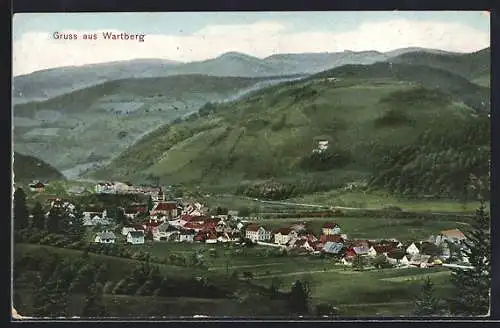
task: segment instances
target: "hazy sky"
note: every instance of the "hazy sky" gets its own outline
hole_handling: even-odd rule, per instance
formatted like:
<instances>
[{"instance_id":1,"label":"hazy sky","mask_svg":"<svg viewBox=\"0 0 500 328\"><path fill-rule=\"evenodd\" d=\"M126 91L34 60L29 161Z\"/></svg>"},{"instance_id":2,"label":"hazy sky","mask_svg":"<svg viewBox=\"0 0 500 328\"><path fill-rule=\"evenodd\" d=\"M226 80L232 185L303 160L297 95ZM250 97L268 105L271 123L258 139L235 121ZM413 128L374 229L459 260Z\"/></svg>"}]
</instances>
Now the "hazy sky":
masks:
<instances>
[{"instance_id":1,"label":"hazy sky","mask_svg":"<svg viewBox=\"0 0 500 328\"><path fill-rule=\"evenodd\" d=\"M37 13L15 14L13 21L13 75L20 75L43 69L140 58L160 58L185 62L208 59L229 51L238 51L261 58L278 53L329 52L348 50L372 50L385 51L405 47L426 47L461 52L469 52L479 50L489 46L489 16L483 11L398 12L232 12L168 13ZM145 34L144 42L125 40L103 40L103 32ZM77 40L54 40L54 32L77 35ZM83 35L97 33L98 40L83 40Z\"/></svg>"}]
</instances>

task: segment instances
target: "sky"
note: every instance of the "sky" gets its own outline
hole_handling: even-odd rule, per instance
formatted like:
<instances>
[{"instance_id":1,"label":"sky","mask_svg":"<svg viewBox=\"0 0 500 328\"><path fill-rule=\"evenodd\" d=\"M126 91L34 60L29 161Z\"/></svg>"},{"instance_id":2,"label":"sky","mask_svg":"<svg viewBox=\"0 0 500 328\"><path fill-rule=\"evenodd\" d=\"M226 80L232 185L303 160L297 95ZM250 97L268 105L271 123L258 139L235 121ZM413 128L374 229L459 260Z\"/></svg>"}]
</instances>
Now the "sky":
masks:
<instances>
[{"instance_id":1,"label":"sky","mask_svg":"<svg viewBox=\"0 0 500 328\"><path fill-rule=\"evenodd\" d=\"M467 11L361 12L223 12L117 13L27 13L15 14L13 20L13 76L21 75L40 70L68 66L79 66L89 64L123 60L154 58L187 62L209 59L230 51L240 52L261 58L280 53L335 52L347 50L358 51L369 50L386 51L407 47L421 47L460 52L472 52L490 46L490 20L487 11ZM144 34L143 42L136 40L104 40L103 33ZM76 40L56 39L60 35L76 35ZM84 40L82 36L96 33L97 39Z\"/></svg>"}]
</instances>

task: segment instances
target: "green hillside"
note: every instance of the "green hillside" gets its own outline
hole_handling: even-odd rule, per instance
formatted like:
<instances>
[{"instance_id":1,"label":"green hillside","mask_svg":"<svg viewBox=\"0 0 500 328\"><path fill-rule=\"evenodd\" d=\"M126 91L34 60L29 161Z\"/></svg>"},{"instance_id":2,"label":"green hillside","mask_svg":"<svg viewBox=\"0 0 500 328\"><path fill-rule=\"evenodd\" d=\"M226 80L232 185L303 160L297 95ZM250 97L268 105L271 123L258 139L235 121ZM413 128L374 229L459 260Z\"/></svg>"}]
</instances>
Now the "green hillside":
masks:
<instances>
[{"instance_id":1,"label":"green hillside","mask_svg":"<svg viewBox=\"0 0 500 328\"><path fill-rule=\"evenodd\" d=\"M431 194L458 197L463 191L463 184L469 173L473 172L481 175L487 172L487 159L489 155L489 120L484 112L473 109L470 104L485 101L489 98L488 91L444 70L406 65L393 65L380 63L368 66L350 65L324 72L306 80L285 83L256 92L242 100L226 104L206 106L198 115L176 124L166 125L146 136L114 160L105 168L93 173L94 177L144 180L156 176L166 183L182 183L235 190L251 195L277 199L299 194L334 188L350 181L369 179L373 185L394 191L416 194ZM322 154L312 154L318 139L330 140L329 150ZM326 76L336 76L337 82L327 81Z\"/></svg>"},{"instance_id":2,"label":"green hillside","mask_svg":"<svg viewBox=\"0 0 500 328\"><path fill-rule=\"evenodd\" d=\"M29 181L37 179L46 180L63 180L64 176L56 169L49 164L35 157L25 155L15 152L14 155L14 167L15 181Z\"/></svg>"},{"instance_id":3,"label":"green hillside","mask_svg":"<svg viewBox=\"0 0 500 328\"><path fill-rule=\"evenodd\" d=\"M195 75L185 75L160 78L149 78L118 80L83 89L41 102L33 102L14 106L14 146L17 151L36 156L51 163L56 167L70 176L73 171L84 170L90 166L104 162L117 155L143 135L170 121L194 111L208 101L221 101L240 93L265 80L256 78L218 77Z\"/></svg>"},{"instance_id":4,"label":"green hillside","mask_svg":"<svg viewBox=\"0 0 500 328\"><path fill-rule=\"evenodd\" d=\"M472 80L486 74L489 74L491 65L490 66L491 56L490 48L486 48L484 49L473 53L459 54L434 53L428 52L411 52L400 55L390 59L390 62L403 64L416 65L423 65L443 69L468 79Z\"/></svg>"}]
</instances>

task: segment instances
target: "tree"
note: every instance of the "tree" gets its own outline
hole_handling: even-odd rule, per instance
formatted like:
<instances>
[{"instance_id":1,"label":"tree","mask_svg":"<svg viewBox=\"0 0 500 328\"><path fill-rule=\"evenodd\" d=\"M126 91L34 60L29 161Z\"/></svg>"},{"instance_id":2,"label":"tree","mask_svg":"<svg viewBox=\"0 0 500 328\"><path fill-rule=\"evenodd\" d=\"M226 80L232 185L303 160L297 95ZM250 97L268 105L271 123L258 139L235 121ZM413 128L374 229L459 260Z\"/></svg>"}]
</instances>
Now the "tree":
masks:
<instances>
[{"instance_id":1,"label":"tree","mask_svg":"<svg viewBox=\"0 0 500 328\"><path fill-rule=\"evenodd\" d=\"M308 283L304 281L298 280L293 284L289 297L289 304L291 313L300 315L307 314L309 311L310 288Z\"/></svg>"},{"instance_id":2,"label":"tree","mask_svg":"<svg viewBox=\"0 0 500 328\"><path fill-rule=\"evenodd\" d=\"M126 216L125 215L123 208L117 208L116 211L115 215L115 219L116 223L123 225L127 225L128 221Z\"/></svg>"},{"instance_id":3,"label":"tree","mask_svg":"<svg viewBox=\"0 0 500 328\"><path fill-rule=\"evenodd\" d=\"M85 299L85 303L82 310L82 317L103 317L107 315L107 312L104 305L103 300L103 286L99 283L93 283L88 290L88 292Z\"/></svg>"},{"instance_id":4,"label":"tree","mask_svg":"<svg viewBox=\"0 0 500 328\"><path fill-rule=\"evenodd\" d=\"M241 207L238 211L238 216L243 217L248 217L250 214L250 209L247 207Z\"/></svg>"},{"instance_id":5,"label":"tree","mask_svg":"<svg viewBox=\"0 0 500 328\"><path fill-rule=\"evenodd\" d=\"M34 207L32 211L32 217L33 215L32 222L32 226L34 229L43 230L45 229L45 217L42 206L40 202L36 202Z\"/></svg>"},{"instance_id":6,"label":"tree","mask_svg":"<svg viewBox=\"0 0 500 328\"><path fill-rule=\"evenodd\" d=\"M429 277L427 277L424 282L422 286L421 293L415 301L415 305L414 314L417 316L432 316L438 314L438 300L434 296L434 286Z\"/></svg>"},{"instance_id":7,"label":"tree","mask_svg":"<svg viewBox=\"0 0 500 328\"><path fill-rule=\"evenodd\" d=\"M269 290L271 299L275 299L278 295L279 294L279 290L281 287L283 283L283 279L279 277L273 277L271 281L271 284Z\"/></svg>"},{"instance_id":8,"label":"tree","mask_svg":"<svg viewBox=\"0 0 500 328\"><path fill-rule=\"evenodd\" d=\"M54 208L51 208L48 214L46 221L46 226L49 233L54 233L56 234L60 232L60 223L63 219L63 214L62 209L57 207L52 207Z\"/></svg>"},{"instance_id":9,"label":"tree","mask_svg":"<svg viewBox=\"0 0 500 328\"><path fill-rule=\"evenodd\" d=\"M382 254L378 255L372 260L372 262L373 266L379 269L387 268L391 266L390 265L386 257Z\"/></svg>"},{"instance_id":10,"label":"tree","mask_svg":"<svg viewBox=\"0 0 500 328\"><path fill-rule=\"evenodd\" d=\"M26 204L26 194L22 188L17 188L14 194L14 229L17 231L28 228L29 224L29 213Z\"/></svg>"},{"instance_id":11,"label":"tree","mask_svg":"<svg viewBox=\"0 0 500 328\"><path fill-rule=\"evenodd\" d=\"M154 205L151 195L148 198L147 203L147 207L148 211L151 211L153 209Z\"/></svg>"},{"instance_id":12,"label":"tree","mask_svg":"<svg viewBox=\"0 0 500 328\"><path fill-rule=\"evenodd\" d=\"M490 304L491 274L491 246L490 215L486 213L484 201L481 201L480 208L476 211L475 218L469 230L463 232L466 238L460 251L462 255L467 257L472 269L452 268L453 273L451 279L452 283L455 287L456 294L454 298L449 301L452 314L468 316L485 315L489 312Z\"/></svg>"},{"instance_id":13,"label":"tree","mask_svg":"<svg viewBox=\"0 0 500 328\"><path fill-rule=\"evenodd\" d=\"M362 271L366 265L366 260L363 256L359 255L356 255L353 260L352 264L353 268L357 271Z\"/></svg>"},{"instance_id":14,"label":"tree","mask_svg":"<svg viewBox=\"0 0 500 328\"><path fill-rule=\"evenodd\" d=\"M153 240L154 238L153 234L151 230L148 230L145 237L146 240Z\"/></svg>"}]
</instances>

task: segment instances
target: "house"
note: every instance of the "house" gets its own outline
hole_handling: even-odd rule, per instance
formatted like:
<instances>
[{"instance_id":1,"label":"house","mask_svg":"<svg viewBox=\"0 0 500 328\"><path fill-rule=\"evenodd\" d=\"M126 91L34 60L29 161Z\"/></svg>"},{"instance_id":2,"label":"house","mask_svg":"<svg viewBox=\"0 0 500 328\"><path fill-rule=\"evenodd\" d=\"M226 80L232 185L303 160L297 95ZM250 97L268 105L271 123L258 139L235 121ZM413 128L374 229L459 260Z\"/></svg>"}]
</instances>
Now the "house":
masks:
<instances>
[{"instance_id":1,"label":"house","mask_svg":"<svg viewBox=\"0 0 500 328\"><path fill-rule=\"evenodd\" d=\"M188 229L186 230L181 230L179 236L179 242L193 242L196 235L196 232L193 230Z\"/></svg>"},{"instance_id":2,"label":"house","mask_svg":"<svg viewBox=\"0 0 500 328\"><path fill-rule=\"evenodd\" d=\"M165 202L161 201L157 203L156 203L152 209L150 214L152 215L150 216L165 216L170 219L176 217L177 217L178 213L177 212L177 203L175 202Z\"/></svg>"},{"instance_id":3,"label":"house","mask_svg":"<svg viewBox=\"0 0 500 328\"><path fill-rule=\"evenodd\" d=\"M205 243L212 244L218 243L217 242L218 240L217 235L215 231L210 231L206 233L205 238Z\"/></svg>"},{"instance_id":4,"label":"house","mask_svg":"<svg viewBox=\"0 0 500 328\"><path fill-rule=\"evenodd\" d=\"M128 234L128 232L132 231L136 231L135 227L123 227L121 231L121 233L123 236L127 236Z\"/></svg>"},{"instance_id":5,"label":"house","mask_svg":"<svg viewBox=\"0 0 500 328\"><path fill-rule=\"evenodd\" d=\"M331 235L321 235L319 240L324 243L331 242L340 243L344 243L344 238L342 238L342 236L337 234L333 234Z\"/></svg>"},{"instance_id":6,"label":"house","mask_svg":"<svg viewBox=\"0 0 500 328\"><path fill-rule=\"evenodd\" d=\"M395 265L400 263L400 262L405 256L405 252L403 251L394 250L389 252L386 255L387 261L391 264Z\"/></svg>"},{"instance_id":7,"label":"house","mask_svg":"<svg viewBox=\"0 0 500 328\"><path fill-rule=\"evenodd\" d=\"M364 256L364 255L368 256L370 253L370 248L367 246L354 246L352 248L356 255L359 255Z\"/></svg>"},{"instance_id":8,"label":"house","mask_svg":"<svg viewBox=\"0 0 500 328\"><path fill-rule=\"evenodd\" d=\"M271 237L271 232L266 230L266 229L261 226L252 224L253 225L249 225L246 229L245 237L253 241L253 242L260 241L265 241L270 239Z\"/></svg>"},{"instance_id":9,"label":"house","mask_svg":"<svg viewBox=\"0 0 500 328\"><path fill-rule=\"evenodd\" d=\"M188 222L181 226L185 229L189 229L198 232L203 230L203 224L196 222Z\"/></svg>"},{"instance_id":10,"label":"house","mask_svg":"<svg viewBox=\"0 0 500 328\"><path fill-rule=\"evenodd\" d=\"M340 255L341 252L344 247L344 245L343 243L331 242L326 242L323 247L322 251L328 254L336 255Z\"/></svg>"},{"instance_id":11,"label":"house","mask_svg":"<svg viewBox=\"0 0 500 328\"><path fill-rule=\"evenodd\" d=\"M319 153L325 152L328 148L329 144L329 141L327 140L319 140L318 139L317 144L316 148L312 151L314 152Z\"/></svg>"},{"instance_id":12,"label":"house","mask_svg":"<svg viewBox=\"0 0 500 328\"><path fill-rule=\"evenodd\" d=\"M165 196L163 192L162 188L159 188L159 190L155 192L150 193L151 197L153 202L161 202L165 201ZM177 209L177 204L175 201L175 206Z\"/></svg>"},{"instance_id":13,"label":"house","mask_svg":"<svg viewBox=\"0 0 500 328\"><path fill-rule=\"evenodd\" d=\"M297 223L290 226L290 230L291 228L292 230L297 232L298 233L304 232L306 229L306 227L304 223Z\"/></svg>"},{"instance_id":14,"label":"house","mask_svg":"<svg viewBox=\"0 0 500 328\"><path fill-rule=\"evenodd\" d=\"M411 245L406 248L406 253L411 256L413 256L420 253L419 248L415 245L417 244L413 243Z\"/></svg>"},{"instance_id":15,"label":"house","mask_svg":"<svg viewBox=\"0 0 500 328\"><path fill-rule=\"evenodd\" d=\"M97 233L95 238L94 241L96 243L102 243L106 244L115 243L116 236L115 235L113 232L107 230L102 232Z\"/></svg>"},{"instance_id":16,"label":"house","mask_svg":"<svg viewBox=\"0 0 500 328\"><path fill-rule=\"evenodd\" d=\"M110 220L104 217L98 216L100 215L95 215L95 216L91 218L85 217L83 219L83 225L86 226L97 226L102 225L104 226L109 225L111 224Z\"/></svg>"},{"instance_id":17,"label":"house","mask_svg":"<svg viewBox=\"0 0 500 328\"><path fill-rule=\"evenodd\" d=\"M229 226L224 219L222 219L217 222L215 229L218 232L222 232L226 231L226 230Z\"/></svg>"},{"instance_id":18,"label":"house","mask_svg":"<svg viewBox=\"0 0 500 328\"><path fill-rule=\"evenodd\" d=\"M389 253L390 253L397 250L397 244L393 242L387 242L383 241L378 244L374 244L372 247L373 249L376 253L376 255L382 255L380 254L386 255Z\"/></svg>"},{"instance_id":19,"label":"house","mask_svg":"<svg viewBox=\"0 0 500 328\"><path fill-rule=\"evenodd\" d=\"M352 248L348 248L344 254L343 258L348 261L352 260L357 255L354 249L351 247Z\"/></svg>"},{"instance_id":20,"label":"house","mask_svg":"<svg viewBox=\"0 0 500 328\"><path fill-rule=\"evenodd\" d=\"M403 266L408 266L410 265L410 261L409 261L407 256L405 254L399 262L400 265Z\"/></svg>"},{"instance_id":21,"label":"house","mask_svg":"<svg viewBox=\"0 0 500 328\"><path fill-rule=\"evenodd\" d=\"M127 235L127 243L129 243L135 245L139 244L143 244L145 243L145 239L144 232L142 231L129 231Z\"/></svg>"},{"instance_id":22,"label":"house","mask_svg":"<svg viewBox=\"0 0 500 328\"><path fill-rule=\"evenodd\" d=\"M367 256L368 254L368 256L373 258L377 256L377 254L378 254L376 250L372 245L368 250Z\"/></svg>"},{"instance_id":23,"label":"house","mask_svg":"<svg viewBox=\"0 0 500 328\"><path fill-rule=\"evenodd\" d=\"M116 192L115 188L115 184L112 182L100 182L102 183L98 183L95 187L95 192L99 194L104 193L114 193Z\"/></svg>"},{"instance_id":24,"label":"house","mask_svg":"<svg viewBox=\"0 0 500 328\"><path fill-rule=\"evenodd\" d=\"M297 238L297 233L291 229L289 228L281 228L277 230L276 230L274 234L274 243L281 245L285 245L285 244L289 243L290 240L293 239Z\"/></svg>"},{"instance_id":25,"label":"house","mask_svg":"<svg viewBox=\"0 0 500 328\"><path fill-rule=\"evenodd\" d=\"M453 229L449 230L444 230L439 233L441 234L437 236L436 235L435 244L439 246L447 241L455 244L459 244L459 243L467 238L465 236L460 230L456 229Z\"/></svg>"},{"instance_id":26,"label":"house","mask_svg":"<svg viewBox=\"0 0 500 328\"><path fill-rule=\"evenodd\" d=\"M331 222L327 223L325 223L322 228L322 234L325 235L335 235L340 234L340 227L337 223Z\"/></svg>"},{"instance_id":27,"label":"house","mask_svg":"<svg viewBox=\"0 0 500 328\"><path fill-rule=\"evenodd\" d=\"M413 266L416 266L421 268L425 268L429 266L430 266L430 261L431 255L415 254L409 259L409 264Z\"/></svg>"},{"instance_id":28,"label":"house","mask_svg":"<svg viewBox=\"0 0 500 328\"><path fill-rule=\"evenodd\" d=\"M29 185L30 190L34 192L43 192L45 188L45 185L41 182L39 181Z\"/></svg>"},{"instance_id":29,"label":"house","mask_svg":"<svg viewBox=\"0 0 500 328\"><path fill-rule=\"evenodd\" d=\"M154 226L151 230L153 234L153 239L158 241L161 240L166 239L167 235L167 233L171 227L168 222L164 222L159 225L155 227Z\"/></svg>"},{"instance_id":30,"label":"house","mask_svg":"<svg viewBox=\"0 0 500 328\"><path fill-rule=\"evenodd\" d=\"M127 208L124 210L124 214L127 218L132 219L136 218L139 214L146 213L148 211L146 206L138 205L134 205L136 206L131 206Z\"/></svg>"},{"instance_id":31,"label":"house","mask_svg":"<svg viewBox=\"0 0 500 328\"><path fill-rule=\"evenodd\" d=\"M204 206L202 204L198 203L192 203L194 204L189 204L183 208L181 215L199 216L203 216L205 214L206 210Z\"/></svg>"},{"instance_id":32,"label":"house","mask_svg":"<svg viewBox=\"0 0 500 328\"><path fill-rule=\"evenodd\" d=\"M143 230L146 232L144 233L149 233L149 232L153 233L154 229L155 229L162 223L158 220L156 220L150 219L142 224Z\"/></svg>"}]
</instances>

